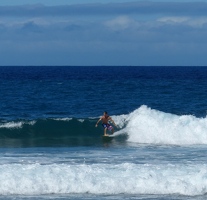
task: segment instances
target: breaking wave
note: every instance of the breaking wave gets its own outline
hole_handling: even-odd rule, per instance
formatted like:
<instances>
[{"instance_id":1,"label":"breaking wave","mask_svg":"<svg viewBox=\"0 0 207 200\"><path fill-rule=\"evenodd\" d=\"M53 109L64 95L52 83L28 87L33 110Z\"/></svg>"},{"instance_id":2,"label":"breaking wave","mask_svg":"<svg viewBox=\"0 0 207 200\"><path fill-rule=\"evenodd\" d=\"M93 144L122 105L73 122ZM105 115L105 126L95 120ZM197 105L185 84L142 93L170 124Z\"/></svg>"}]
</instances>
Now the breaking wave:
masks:
<instances>
[{"instance_id":1,"label":"breaking wave","mask_svg":"<svg viewBox=\"0 0 207 200\"><path fill-rule=\"evenodd\" d=\"M112 116L119 128L115 133L115 139L125 134L124 141L126 142L150 144L179 145L184 145L207 144L207 118L198 118L192 115L177 115L163 112L144 106L142 106L128 115L122 115ZM30 121L24 121L0 122L0 146L38 146L71 145L97 145L101 143L101 138L103 131L101 125L97 128L95 128L95 124L98 118L77 119L75 118L60 118L56 119L41 119Z\"/></svg>"},{"instance_id":2,"label":"breaking wave","mask_svg":"<svg viewBox=\"0 0 207 200\"><path fill-rule=\"evenodd\" d=\"M121 130L115 133L115 135L123 134L124 133L128 135L128 141L131 142L138 143L155 144L186 145L203 144L207 144L207 118L197 118L192 115L181 115L181 116L173 114L167 113L152 109L146 106L141 106L141 107L128 115L123 115L121 121L124 121L124 125L125 127Z\"/></svg>"}]
</instances>

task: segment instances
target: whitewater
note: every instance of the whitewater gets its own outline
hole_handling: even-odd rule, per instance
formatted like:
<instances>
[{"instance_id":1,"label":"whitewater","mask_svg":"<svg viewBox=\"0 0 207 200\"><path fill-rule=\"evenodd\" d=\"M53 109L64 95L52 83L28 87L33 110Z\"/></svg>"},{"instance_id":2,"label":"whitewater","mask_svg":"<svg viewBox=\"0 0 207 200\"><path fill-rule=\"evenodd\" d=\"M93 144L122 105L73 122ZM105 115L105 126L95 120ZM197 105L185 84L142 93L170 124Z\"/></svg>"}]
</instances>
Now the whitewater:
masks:
<instances>
[{"instance_id":1,"label":"whitewater","mask_svg":"<svg viewBox=\"0 0 207 200\"><path fill-rule=\"evenodd\" d=\"M207 144L207 118L198 118L194 116L190 115L181 115L181 116L173 114L163 112L150 108L146 106L141 106L141 107L128 115L124 115L120 117L115 117L118 122L119 120L119 127L125 127L114 135L124 134L124 133L128 135L128 141L133 142L139 143L156 144L184 145L203 144Z\"/></svg>"},{"instance_id":2,"label":"whitewater","mask_svg":"<svg viewBox=\"0 0 207 200\"><path fill-rule=\"evenodd\" d=\"M2 182L0 188L0 194L3 195L13 194L24 195L60 194L75 194L73 193L84 194L90 193L93 194L103 194L107 195L114 194L166 194L194 195L193 196L206 194L207 190L207 172L206 165L159 165L123 163L123 164L114 165L110 164L93 164L89 165L85 164L75 164L71 165L65 164L53 164L49 165L31 164L6 164L0 166L0 170L4 172L0 176Z\"/></svg>"},{"instance_id":3,"label":"whitewater","mask_svg":"<svg viewBox=\"0 0 207 200\"><path fill-rule=\"evenodd\" d=\"M10 199L18 195L20 199L24 196L24 198L36 198L42 195L46 195L48 199L54 198L54 195L63 195L69 199L72 195L81 195L82 198L87 196L88 199L103 198L107 195L109 199L118 198L126 198L131 199L135 194L138 198L141 195L158 195L158 199L165 195L169 198L177 196L182 199L191 197L195 199L199 196L204 195L204 200L207 189L207 183L206 146L197 146L191 147L187 146L139 145L121 145L115 142L99 147L76 147L70 148L66 147L62 148L37 148L1 149L0 180L1 178L0 191L1 198L6 197ZM91 198L87 195L93 195Z\"/></svg>"}]
</instances>

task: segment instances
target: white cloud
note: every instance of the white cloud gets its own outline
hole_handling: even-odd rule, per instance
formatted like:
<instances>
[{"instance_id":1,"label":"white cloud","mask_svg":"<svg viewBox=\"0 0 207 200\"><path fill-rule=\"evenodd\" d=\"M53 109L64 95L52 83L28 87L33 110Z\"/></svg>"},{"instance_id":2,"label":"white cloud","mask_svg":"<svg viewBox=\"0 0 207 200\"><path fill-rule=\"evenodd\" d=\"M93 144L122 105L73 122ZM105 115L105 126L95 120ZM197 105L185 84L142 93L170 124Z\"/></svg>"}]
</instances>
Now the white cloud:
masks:
<instances>
[{"instance_id":1,"label":"white cloud","mask_svg":"<svg viewBox=\"0 0 207 200\"><path fill-rule=\"evenodd\" d=\"M163 17L158 19L157 21L162 22L169 23L173 23L171 22L176 23L181 23L185 22L189 20L189 17L179 17L176 16L172 17Z\"/></svg>"},{"instance_id":2,"label":"white cloud","mask_svg":"<svg viewBox=\"0 0 207 200\"><path fill-rule=\"evenodd\" d=\"M164 24L179 24L189 26L195 28L203 28L207 23L207 17L181 17L173 16L175 17L170 16L172 17L164 17L157 19L158 22L162 22Z\"/></svg>"},{"instance_id":3,"label":"white cloud","mask_svg":"<svg viewBox=\"0 0 207 200\"><path fill-rule=\"evenodd\" d=\"M111 29L116 31L117 30L123 30L136 25L136 21L133 19L127 16L120 16L113 19L109 20L107 20L104 24Z\"/></svg>"}]
</instances>

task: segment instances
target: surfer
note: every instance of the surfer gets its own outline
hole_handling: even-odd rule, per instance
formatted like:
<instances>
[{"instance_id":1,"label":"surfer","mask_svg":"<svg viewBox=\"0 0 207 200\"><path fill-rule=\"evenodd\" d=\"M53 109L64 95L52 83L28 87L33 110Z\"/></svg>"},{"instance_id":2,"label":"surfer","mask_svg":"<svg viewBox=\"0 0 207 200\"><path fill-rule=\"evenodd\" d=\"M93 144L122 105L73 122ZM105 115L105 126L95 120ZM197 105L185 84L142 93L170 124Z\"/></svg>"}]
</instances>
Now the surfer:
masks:
<instances>
[{"instance_id":1,"label":"surfer","mask_svg":"<svg viewBox=\"0 0 207 200\"><path fill-rule=\"evenodd\" d=\"M112 132L112 134L114 133L114 129L113 126L112 127L109 123L110 120L112 122L114 126L118 127L117 126L112 119L108 114L106 111L105 111L102 117L99 117L101 118L97 121L96 126L97 127L99 122L102 121L102 125L104 129L104 136L107 136L106 131L108 130Z\"/></svg>"}]
</instances>

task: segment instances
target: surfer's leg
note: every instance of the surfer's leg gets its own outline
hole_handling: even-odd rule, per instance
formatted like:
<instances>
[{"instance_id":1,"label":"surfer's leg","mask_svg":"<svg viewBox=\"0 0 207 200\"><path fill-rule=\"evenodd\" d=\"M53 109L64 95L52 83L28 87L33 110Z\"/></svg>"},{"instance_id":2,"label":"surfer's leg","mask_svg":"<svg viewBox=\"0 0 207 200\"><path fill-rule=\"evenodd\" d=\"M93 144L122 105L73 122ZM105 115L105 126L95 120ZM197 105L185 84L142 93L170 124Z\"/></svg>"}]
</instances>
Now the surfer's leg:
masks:
<instances>
[{"instance_id":1,"label":"surfer's leg","mask_svg":"<svg viewBox=\"0 0 207 200\"><path fill-rule=\"evenodd\" d=\"M107 132L107 128L108 127L104 128L104 136L106 136L107 135L106 130Z\"/></svg>"},{"instance_id":2,"label":"surfer's leg","mask_svg":"<svg viewBox=\"0 0 207 200\"><path fill-rule=\"evenodd\" d=\"M111 129L112 135L114 132L114 128Z\"/></svg>"}]
</instances>

